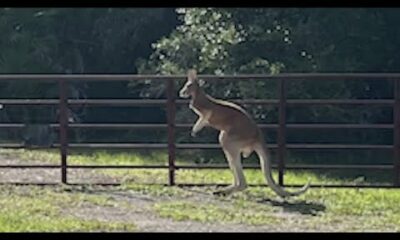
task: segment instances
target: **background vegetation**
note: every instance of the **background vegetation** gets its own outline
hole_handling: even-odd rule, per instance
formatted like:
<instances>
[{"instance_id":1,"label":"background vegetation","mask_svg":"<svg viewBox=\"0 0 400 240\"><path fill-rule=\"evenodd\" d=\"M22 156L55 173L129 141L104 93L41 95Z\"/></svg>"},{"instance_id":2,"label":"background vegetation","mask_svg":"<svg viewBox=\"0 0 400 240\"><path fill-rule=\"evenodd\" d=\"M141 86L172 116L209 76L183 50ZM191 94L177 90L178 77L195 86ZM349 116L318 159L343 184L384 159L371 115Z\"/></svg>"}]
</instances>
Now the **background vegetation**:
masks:
<instances>
[{"instance_id":1,"label":"background vegetation","mask_svg":"<svg viewBox=\"0 0 400 240\"><path fill-rule=\"evenodd\" d=\"M346 9L300 8L194 8L184 9L162 8L136 9L104 8L82 8L78 9L58 8L0 8L0 28L2 35L0 42L0 73L99 73L184 74L188 68L195 67L202 74L278 73L293 72L398 72L400 64L399 50L400 30L396 23L400 20L399 9L379 8L350 8ZM382 99L392 97L392 84L381 79L354 81L312 81L306 79L289 83L288 98L327 98ZM391 123L393 114L390 108L328 106L288 108L288 123L329 123ZM164 84L149 80L141 82L95 83L78 82L70 85L70 98L164 98ZM393 137L391 131L381 130L288 130L288 142L330 143L391 144ZM76 122L90 123L99 122L160 123L165 122L165 109L159 108L92 107L72 110ZM314 152L290 152L291 162L378 164L391 162L390 152L363 150L339 153L334 151ZM224 81L205 85L207 92L220 98L276 98L276 81L251 81L234 82ZM70 135L73 142L166 142L166 131L158 130L123 131L107 130L77 130ZM44 124L57 121L57 112L55 108L43 107L27 108L6 106L0 112L0 123L21 122L31 124ZM58 89L54 84L15 82L0 82L0 98L56 98ZM272 123L277 121L277 109L272 106L245 106L260 123ZM177 132L179 142L211 142L216 140L216 131L206 130L196 139L191 139L187 130ZM8 130L0 133L1 142L15 142L26 138L27 131ZM193 122L195 115L185 108L178 109L177 122ZM206 162L218 161L218 153L202 154L196 154L195 160ZM267 142L276 142L276 133L272 130L267 133Z\"/></svg>"}]
</instances>

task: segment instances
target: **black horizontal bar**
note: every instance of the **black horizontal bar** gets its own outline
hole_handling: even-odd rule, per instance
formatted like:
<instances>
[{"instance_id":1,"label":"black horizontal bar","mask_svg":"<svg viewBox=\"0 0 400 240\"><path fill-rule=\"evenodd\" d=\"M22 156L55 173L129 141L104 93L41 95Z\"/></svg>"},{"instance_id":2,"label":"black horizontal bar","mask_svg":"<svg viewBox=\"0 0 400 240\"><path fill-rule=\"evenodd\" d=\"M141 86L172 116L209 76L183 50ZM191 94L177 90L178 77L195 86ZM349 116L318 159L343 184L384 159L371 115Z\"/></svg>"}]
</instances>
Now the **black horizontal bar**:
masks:
<instances>
[{"instance_id":1,"label":"black horizontal bar","mask_svg":"<svg viewBox=\"0 0 400 240\"><path fill-rule=\"evenodd\" d=\"M97 186L95 185L102 186L121 186L121 183L100 183L102 182L94 183L68 183L64 184L57 182L0 182L0 185L5 185L24 186L58 186L62 185L75 186Z\"/></svg>"},{"instance_id":2,"label":"black horizontal bar","mask_svg":"<svg viewBox=\"0 0 400 240\"><path fill-rule=\"evenodd\" d=\"M113 129L138 128L166 128L168 124L144 124L138 123L140 124L128 123L71 123L67 126L70 128L109 128ZM28 126L30 126L30 124L20 123L0 123L0 128L24 128ZM48 124L51 128L58 128L60 127L58 123L39 123L44 125Z\"/></svg>"},{"instance_id":3,"label":"black horizontal bar","mask_svg":"<svg viewBox=\"0 0 400 240\"><path fill-rule=\"evenodd\" d=\"M59 104L59 100L55 99L0 99L0 104L4 105L3 106L3 108L8 105L55 105Z\"/></svg>"},{"instance_id":4,"label":"black horizontal bar","mask_svg":"<svg viewBox=\"0 0 400 240\"><path fill-rule=\"evenodd\" d=\"M285 166L286 169L303 169L301 170L309 169L307 170L318 169L332 170L343 169L357 169L380 170L392 170L394 166L390 165L324 165L302 164L290 165ZM97 168L108 169L141 169L139 168L148 169L167 169L170 167L167 165L97 165L89 164L87 165L67 165L68 168L97 169ZM175 166L175 169L229 169L229 166L226 164L202 164L200 165L179 165ZM60 168L60 165L42 164L44 165L20 164L16 165L12 164L10 165L0 165L0 168ZM260 165L254 164L252 165L242 165L246 169L259 169ZM273 163L272 168L276 169L278 167Z\"/></svg>"},{"instance_id":5,"label":"black horizontal bar","mask_svg":"<svg viewBox=\"0 0 400 240\"><path fill-rule=\"evenodd\" d=\"M24 148L25 146L24 144L18 143L0 143L0 148Z\"/></svg>"},{"instance_id":6,"label":"black horizontal bar","mask_svg":"<svg viewBox=\"0 0 400 240\"><path fill-rule=\"evenodd\" d=\"M285 127L295 129L342 129L340 128L347 129L392 129L394 124L287 124ZM70 128L109 128L113 129L126 128L138 128L140 129L145 128L156 129L163 128L167 128L168 125L163 123L159 124L126 123L71 123L67 126ZM29 124L19 123L0 123L0 128L24 128L30 125ZM180 128L189 128L193 127L193 123L179 123L174 126ZM261 128L268 128L272 129L274 128L278 128L278 124L257 124ZM59 124L55 123L49 123L51 128L59 128ZM46 122L41 124L47 124Z\"/></svg>"},{"instance_id":7,"label":"black horizontal bar","mask_svg":"<svg viewBox=\"0 0 400 240\"><path fill-rule=\"evenodd\" d=\"M166 105L166 99L68 99L68 105L102 106L140 106L151 105L155 106ZM287 102L288 105L342 105L390 105L394 104L394 99L288 99ZM0 104L5 105L2 107L9 105L55 105L59 104L59 100L53 99L0 99ZM244 100L236 99L226 99L229 101L241 104L260 104L275 105L279 104L279 100L271 99L248 99ZM176 100L176 104L188 104L190 100Z\"/></svg>"},{"instance_id":8,"label":"black horizontal bar","mask_svg":"<svg viewBox=\"0 0 400 240\"><path fill-rule=\"evenodd\" d=\"M391 145L368 145L348 144L350 145L342 144L288 144L287 143L286 148L291 149L391 149L394 147ZM220 144L176 144L176 148L179 149L216 149L220 148ZM273 149L277 148L277 144L269 144L268 147Z\"/></svg>"},{"instance_id":9,"label":"black horizontal bar","mask_svg":"<svg viewBox=\"0 0 400 240\"><path fill-rule=\"evenodd\" d=\"M53 144L49 146L33 145L26 145L22 143L0 143L0 148L7 148L18 149L22 149L22 148L30 150L41 149L46 149L59 148L59 144Z\"/></svg>"},{"instance_id":10,"label":"black horizontal bar","mask_svg":"<svg viewBox=\"0 0 400 240\"><path fill-rule=\"evenodd\" d=\"M391 129L395 126L392 124L286 124L287 129L288 128L299 129Z\"/></svg>"},{"instance_id":11,"label":"black horizontal bar","mask_svg":"<svg viewBox=\"0 0 400 240\"><path fill-rule=\"evenodd\" d=\"M162 105L166 105L167 101L164 99L69 99L67 104L74 105L104 105L111 106L109 105L116 106L127 106L138 105L136 106L145 105L156 105L154 106Z\"/></svg>"},{"instance_id":12,"label":"black horizontal bar","mask_svg":"<svg viewBox=\"0 0 400 240\"><path fill-rule=\"evenodd\" d=\"M162 75L118 74L0 74L0 80L28 80L51 81L68 80L75 81L73 80L96 81L121 81L144 80L152 79L153 80L167 80L171 79L182 80L186 80L186 75ZM322 79L342 80L355 79L393 79L400 78L400 73L283 73L281 74L270 75L262 74L251 74L229 75L220 76L214 75L198 75L199 78L210 80L227 79L231 80L248 79Z\"/></svg>"},{"instance_id":13,"label":"black horizontal bar","mask_svg":"<svg viewBox=\"0 0 400 240\"><path fill-rule=\"evenodd\" d=\"M105 143L71 143L67 145L70 148L105 148L132 149L136 149L141 148L146 149L144 148L159 149L165 149L169 146L167 144L153 143L148 143L150 144L144 143L117 143L113 144ZM55 148L59 146L59 144L54 144Z\"/></svg>"},{"instance_id":14,"label":"black horizontal bar","mask_svg":"<svg viewBox=\"0 0 400 240\"><path fill-rule=\"evenodd\" d=\"M120 149L143 149L147 148L156 149L166 149L168 145L163 143L71 143L67 146L70 148L87 148ZM289 149L393 149L393 145L368 145L350 144L348 145L344 144L288 144L285 146ZM188 143L186 144L176 144L176 149L219 149L221 148L219 144L201 144L203 143L195 144ZM29 146L19 143L15 144L11 143L1 143L0 147L7 148L20 148L35 149L58 148L59 144L57 143L50 146ZM276 144L271 144L267 146L272 149L278 148Z\"/></svg>"},{"instance_id":15,"label":"black horizontal bar","mask_svg":"<svg viewBox=\"0 0 400 240\"><path fill-rule=\"evenodd\" d=\"M166 165L67 165L67 168L91 169L162 169L166 169L169 167ZM61 165L41 165L23 164L19 164L17 165L14 164L10 165L0 165L0 168L15 168L19 169L30 168L35 169L40 168L44 169L49 168L61 168Z\"/></svg>"},{"instance_id":16,"label":"black horizontal bar","mask_svg":"<svg viewBox=\"0 0 400 240\"><path fill-rule=\"evenodd\" d=\"M137 128L142 129L146 128L146 129L150 128L150 129L154 128L156 129L163 128L167 128L167 124L132 124L128 123L124 124L118 123L110 123L106 124L96 123L70 123L67 127L74 128L110 128L114 129L127 128ZM51 127L58 128L59 126L60 125L56 124L51 126Z\"/></svg>"},{"instance_id":17,"label":"black horizontal bar","mask_svg":"<svg viewBox=\"0 0 400 240\"><path fill-rule=\"evenodd\" d=\"M62 183L54 182L0 182L0 186L1 185L5 186L3 185L21 186L60 186L61 184Z\"/></svg>"},{"instance_id":18,"label":"black horizontal bar","mask_svg":"<svg viewBox=\"0 0 400 240\"><path fill-rule=\"evenodd\" d=\"M59 165L34 165L28 164L30 165L24 164L18 165L12 164L14 165L0 165L0 168L32 168L32 169L36 168L40 168L44 169L49 168L61 168L61 166Z\"/></svg>"},{"instance_id":19,"label":"black horizontal bar","mask_svg":"<svg viewBox=\"0 0 400 240\"><path fill-rule=\"evenodd\" d=\"M226 101L228 101L241 104L270 104L275 105L279 103L279 100L277 99L226 99ZM190 100L181 99L177 99L176 102L177 105L182 105L191 103L190 102Z\"/></svg>"},{"instance_id":20,"label":"black horizontal bar","mask_svg":"<svg viewBox=\"0 0 400 240\"><path fill-rule=\"evenodd\" d=\"M346 169L360 170L364 169L371 170L392 170L394 165L322 165L300 164L292 165L288 164L290 165L285 165L285 169L302 170L341 170ZM175 169L229 169L229 166L225 164L206 164L202 165L177 165ZM244 168L249 169L258 169L261 167L258 165L243 165ZM278 167L274 163L271 168L275 169Z\"/></svg>"},{"instance_id":21,"label":"black horizontal bar","mask_svg":"<svg viewBox=\"0 0 400 240\"><path fill-rule=\"evenodd\" d=\"M311 189L312 188L400 188L398 187L393 185L387 184L310 184ZM176 186L181 187L204 187L213 186L222 187L229 186L229 184L207 183L176 183ZM285 184L282 186L287 187L292 187L299 188L304 186L305 185L297 184L293 184L289 185ZM248 186L253 187L269 187L268 185L264 184L248 184Z\"/></svg>"},{"instance_id":22,"label":"black horizontal bar","mask_svg":"<svg viewBox=\"0 0 400 240\"><path fill-rule=\"evenodd\" d=\"M318 123L314 124L285 124L286 128L297 129L391 129L393 128L393 124L321 124ZM277 129L280 126L277 124L256 124L261 128ZM174 125L178 128L189 128L193 127L194 123L183 123Z\"/></svg>"},{"instance_id":23,"label":"black horizontal bar","mask_svg":"<svg viewBox=\"0 0 400 240\"><path fill-rule=\"evenodd\" d=\"M397 189L400 188L389 184L347 184L343 185L335 184L311 184L310 187L313 188L389 188L387 189L395 188ZM59 186L63 184L54 182L0 182L0 185L4 185L27 186ZM177 183L176 186L179 187L205 187L212 186L221 187L228 186L231 184L211 183ZM121 186L121 183L108 183L104 182L104 183L100 182L90 183L81 183L70 183L64 184L70 186ZM253 187L270 187L265 184L248 184L248 186ZM292 184L288 185L284 185L284 187L303 187L303 185L297 184ZM168 184L164 184L148 183L148 185L169 186Z\"/></svg>"},{"instance_id":24,"label":"black horizontal bar","mask_svg":"<svg viewBox=\"0 0 400 240\"><path fill-rule=\"evenodd\" d=\"M170 167L167 165L68 165L67 168L87 169L167 169Z\"/></svg>"},{"instance_id":25,"label":"black horizontal bar","mask_svg":"<svg viewBox=\"0 0 400 240\"><path fill-rule=\"evenodd\" d=\"M349 145L343 144L288 144L285 146L289 149L393 149L393 145L370 145L350 144Z\"/></svg>"},{"instance_id":26,"label":"black horizontal bar","mask_svg":"<svg viewBox=\"0 0 400 240\"><path fill-rule=\"evenodd\" d=\"M68 102L69 105L97 105L104 106L102 105L109 106L125 106L146 105L153 105L157 106L166 104L166 100L162 99L69 99ZM59 99L0 99L0 104L4 106L11 105L59 105Z\"/></svg>"},{"instance_id":27,"label":"black horizontal bar","mask_svg":"<svg viewBox=\"0 0 400 240\"><path fill-rule=\"evenodd\" d=\"M395 100L391 99L288 99L287 102L288 105L323 105L321 104L331 105L335 104L336 105L372 105L370 104L377 105L393 105Z\"/></svg>"},{"instance_id":28,"label":"black horizontal bar","mask_svg":"<svg viewBox=\"0 0 400 240\"><path fill-rule=\"evenodd\" d=\"M315 188L399 188L399 187L389 184L310 184L310 187ZM284 187L302 187L305 185L297 184L284 184Z\"/></svg>"},{"instance_id":29,"label":"black horizontal bar","mask_svg":"<svg viewBox=\"0 0 400 240\"><path fill-rule=\"evenodd\" d=\"M343 105L347 104L352 105L367 105L371 104L376 105L390 105L394 104L394 99L287 99L287 104L290 105ZM271 105L275 105L279 104L279 100L275 99L247 99L243 100L239 99L226 99L228 101L240 104L250 104ZM175 104L189 104L189 100L177 100Z\"/></svg>"},{"instance_id":30,"label":"black horizontal bar","mask_svg":"<svg viewBox=\"0 0 400 240\"><path fill-rule=\"evenodd\" d=\"M26 124L20 123L0 123L0 128L22 128L26 127Z\"/></svg>"}]
</instances>

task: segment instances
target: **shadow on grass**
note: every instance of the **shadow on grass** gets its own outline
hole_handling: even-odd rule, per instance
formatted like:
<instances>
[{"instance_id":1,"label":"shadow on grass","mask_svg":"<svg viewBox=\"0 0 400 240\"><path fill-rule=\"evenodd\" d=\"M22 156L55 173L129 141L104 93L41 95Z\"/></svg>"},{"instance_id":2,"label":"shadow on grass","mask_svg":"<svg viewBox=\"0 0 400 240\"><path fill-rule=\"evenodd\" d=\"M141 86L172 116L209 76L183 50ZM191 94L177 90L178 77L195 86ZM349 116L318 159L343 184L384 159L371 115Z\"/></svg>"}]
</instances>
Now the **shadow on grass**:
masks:
<instances>
[{"instance_id":1,"label":"shadow on grass","mask_svg":"<svg viewBox=\"0 0 400 240\"><path fill-rule=\"evenodd\" d=\"M303 200L290 202L285 200L281 201L276 200L267 198L265 199L259 200L256 202L263 204L268 204L275 207L279 207L283 208L284 211L291 212L296 212L305 215L310 215L315 216L319 214L317 213L323 212L326 210L326 206L322 204L318 203L308 202Z\"/></svg>"},{"instance_id":2,"label":"shadow on grass","mask_svg":"<svg viewBox=\"0 0 400 240\"><path fill-rule=\"evenodd\" d=\"M318 213L326 211L326 207L324 204L318 203L302 200L277 200L269 198L261 198L256 196L248 195L247 193L247 201L249 201L261 204L266 204L270 205L274 207L281 207L284 211L289 212L296 212L305 215L310 215L314 216L318 215ZM182 188L185 190L197 194L211 196L216 197L212 193L216 188L209 187L207 190L201 189L201 190L189 188ZM229 202L236 197L233 196L227 196L227 198L222 197L218 197L218 201L224 201Z\"/></svg>"},{"instance_id":3,"label":"shadow on grass","mask_svg":"<svg viewBox=\"0 0 400 240\"><path fill-rule=\"evenodd\" d=\"M320 213L326 211L326 207L324 204L318 203L302 200L278 200L270 198L262 198L254 199L254 196L247 200L252 201L261 204L267 204L274 207L278 207L282 208L285 212L289 212L298 213L305 215L317 216ZM116 198L123 198L131 200L140 200L149 202L153 202L154 198L146 196L146 194L142 194L133 192L126 192L118 188L110 187L103 187L87 186L81 185L83 186L70 186L62 190L68 192L82 193L86 194L101 195L106 195L111 196L115 199ZM197 189L185 188L181 188L187 191L192 192L192 193L210 196L214 196L210 192L202 190ZM230 201L233 199L225 199L223 198L219 201Z\"/></svg>"}]
</instances>

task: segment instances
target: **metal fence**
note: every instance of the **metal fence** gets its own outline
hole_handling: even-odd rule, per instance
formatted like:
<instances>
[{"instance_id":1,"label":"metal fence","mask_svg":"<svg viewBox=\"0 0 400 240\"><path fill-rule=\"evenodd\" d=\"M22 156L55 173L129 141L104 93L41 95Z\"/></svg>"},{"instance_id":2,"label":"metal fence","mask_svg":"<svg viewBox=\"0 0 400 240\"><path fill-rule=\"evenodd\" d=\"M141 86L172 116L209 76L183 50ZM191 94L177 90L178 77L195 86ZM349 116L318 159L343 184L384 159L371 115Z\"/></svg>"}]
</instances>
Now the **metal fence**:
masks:
<instances>
[{"instance_id":1,"label":"metal fence","mask_svg":"<svg viewBox=\"0 0 400 240\"><path fill-rule=\"evenodd\" d=\"M318 187L400 187L400 74L394 73L330 73L328 74L290 74L268 75L238 75L228 76L200 75L199 77L206 80L219 80L224 79L233 81L242 80L260 80L275 79L279 81L278 92L278 99L237 99L232 101L243 104L257 104L278 106L279 115L278 124L258 124L262 128L277 129L277 144L272 144L268 146L277 150L277 166L272 166L278 169L279 185L296 187L301 185L290 185L284 184L284 173L286 169L314 170L319 169L331 170L338 169L357 169L393 171L393 185L332 185L316 184L311 186ZM0 165L0 168L61 168L61 183L68 184L67 170L80 168L93 169L105 168L132 169L136 168L168 169L169 180L168 185L175 185L175 171L182 169L215 169L228 168L228 165L175 165L176 149L216 149L220 148L218 144L177 144L175 140L175 129L180 128L190 128L192 124L180 124L175 122L176 105L188 104L188 100L176 99L177 88L174 83L178 80L185 80L187 76L179 75L164 76L160 75L135 75L75 74L67 75L41 74L27 75L17 74L13 75L0 75L0 81L38 81L59 82L59 99L0 99L0 104L7 106L20 105L24 106L37 105L58 105L59 111L59 123L50 124L51 128L59 129L59 143L50 145L51 148L59 148L61 159L60 165ZM320 81L329 80L358 80L377 79L394 81L393 99L287 99L287 82L302 79ZM315 105L327 105L364 105L389 106L393 108L393 122L389 124L286 124L286 112L287 106ZM74 81L137 81L147 79L166 81L166 99L69 99L67 91L68 84ZM68 123L68 108L75 105L86 106L92 105L99 106L166 106L167 112L167 124L138 124ZM286 164L285 155L287 149L386 149L393 152L393 164L387 165L322 165L300 164L292 165ZM286 129L393 129L393 144L389 145L332 144L286 144ZM168 149L168 165L67 165L68 149L92 149ZM69 143L67 134L69 128L124 129L167 129L168 139L167 143ZM1 123L0 128L23 128L26 124L14 123ZM25 148L25 144L13 144L1 143L0 147L7 148ZM244 168L259 168L258 165L245 165Z\"/></svg>"}]
</instances>

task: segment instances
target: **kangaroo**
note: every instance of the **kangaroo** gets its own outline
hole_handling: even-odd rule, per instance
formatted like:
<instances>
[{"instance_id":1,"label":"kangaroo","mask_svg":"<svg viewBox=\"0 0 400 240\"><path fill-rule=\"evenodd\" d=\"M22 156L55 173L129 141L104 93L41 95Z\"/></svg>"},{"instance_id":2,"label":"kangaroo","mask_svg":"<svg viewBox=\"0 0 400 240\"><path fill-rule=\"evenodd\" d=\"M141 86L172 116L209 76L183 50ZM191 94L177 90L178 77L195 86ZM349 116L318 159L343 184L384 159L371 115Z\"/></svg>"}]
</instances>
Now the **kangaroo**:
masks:
<instances>
[{"instance_id":1,"label":"kangaroo","mask_svg":"<svg viewBox=\"0 0 400 240\"><path fill-rule=\"evenodd\" d=\"M241 155L245 158L249 157L252 152L256 152L260 160L262 171L267 183L277 195L283 198L293 196L297 196L306 192L310 186L310 181L298 191L294 192L290 192L278 186L272 176L269 154L262 132L259 128L256 123L244 109L234 103L213 98L205 93L201 87L201 83L197 78L197 71L192 69L188 71L187 81L179 92L179 96L183 98L191 98L189 106L199 117L191 131L191 136L195 137L198 132L206 126L209 126L220 131L219 138L219 142L235 178L232 185L222 190L214 192L214 194L230 194L235 192L244 190L247 186L241 162Z\"/></svg>"}]
</instances>

